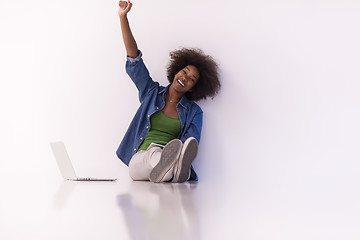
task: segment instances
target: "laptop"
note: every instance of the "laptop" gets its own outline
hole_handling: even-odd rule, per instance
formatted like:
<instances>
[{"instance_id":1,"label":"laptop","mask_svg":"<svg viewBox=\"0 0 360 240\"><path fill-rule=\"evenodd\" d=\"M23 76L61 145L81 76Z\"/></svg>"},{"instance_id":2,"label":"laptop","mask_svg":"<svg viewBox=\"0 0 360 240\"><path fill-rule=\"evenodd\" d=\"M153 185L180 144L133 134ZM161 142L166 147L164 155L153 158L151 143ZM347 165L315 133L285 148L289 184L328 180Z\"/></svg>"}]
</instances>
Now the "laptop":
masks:
<instances>
[{"instance_id":1,"label":"laptop","mask_svg":"<svg viewBox=\"0 0 360 240\"><path fill-rule=\"evenodd\" d=\"M108 178L78 178L76 174L63 142L50 142L51 147L61 174L62 175L64 179L74 181L115 181L118 179Z\"/></svg>"}]
</instances>

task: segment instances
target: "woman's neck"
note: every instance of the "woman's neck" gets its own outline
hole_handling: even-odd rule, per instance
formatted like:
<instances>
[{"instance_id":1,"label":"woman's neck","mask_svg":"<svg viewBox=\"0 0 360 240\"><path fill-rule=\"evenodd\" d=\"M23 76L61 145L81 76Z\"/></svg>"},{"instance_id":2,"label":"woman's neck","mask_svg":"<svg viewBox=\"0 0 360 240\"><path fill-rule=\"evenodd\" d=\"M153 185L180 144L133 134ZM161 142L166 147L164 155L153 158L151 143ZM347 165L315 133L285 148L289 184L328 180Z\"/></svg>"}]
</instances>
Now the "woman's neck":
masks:
<instances>
[{"instance_id":1,"label":"woman's neck","mask_svg":"<svg viewBox=\"0 0 360 240\"><path fill-rule=\"evenodd\" d=\"M173 89L174 88L169 87L168 89L167 96L166 95L167 101L168 101L172 103L178 103L182 97L183 95L184 94L180 94Z\"/></svg>"}]
</instances>

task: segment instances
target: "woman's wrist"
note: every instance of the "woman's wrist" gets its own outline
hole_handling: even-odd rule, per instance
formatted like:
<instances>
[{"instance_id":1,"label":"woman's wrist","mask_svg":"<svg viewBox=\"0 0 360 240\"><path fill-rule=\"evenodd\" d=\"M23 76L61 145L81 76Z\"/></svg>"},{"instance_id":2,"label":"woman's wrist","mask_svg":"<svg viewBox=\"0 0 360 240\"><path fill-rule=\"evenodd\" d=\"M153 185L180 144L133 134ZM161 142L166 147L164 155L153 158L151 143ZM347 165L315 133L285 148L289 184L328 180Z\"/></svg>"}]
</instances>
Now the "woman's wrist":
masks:
<instances>
[{"instance_id":1,"label":"woman's wrist","mask_svg":"<svg viewBox=\"0 0 360 240\"><path fill-rule=\"evenodd\" d=\"M126 20L127 18L127 13L123 14L118 13L120 14L119 15L120 20Z\"/></svg>"}]
</instances>

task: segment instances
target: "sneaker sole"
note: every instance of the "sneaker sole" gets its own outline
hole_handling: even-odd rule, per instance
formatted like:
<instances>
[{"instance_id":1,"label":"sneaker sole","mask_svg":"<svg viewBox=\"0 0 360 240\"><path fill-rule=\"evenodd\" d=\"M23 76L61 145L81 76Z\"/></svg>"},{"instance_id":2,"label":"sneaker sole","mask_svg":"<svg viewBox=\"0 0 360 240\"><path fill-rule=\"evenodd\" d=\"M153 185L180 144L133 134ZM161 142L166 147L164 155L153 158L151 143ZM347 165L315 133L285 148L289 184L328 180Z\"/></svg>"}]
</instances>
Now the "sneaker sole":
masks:
<instances>
[{"instance_id":1,"label":"sneaker sole","mask_svg":"<svg viewBox=\"0 0 360 240\"><path fill-rule=\"evenodd\" d=\"M182 143L179 139L175 139L171 141L163 148L163 149L159 163L157 164L151 172L149 178L151 182L155 182L156 183L160 182L165 175L176 162L179 157L182 147Z\"/></svg>"},{"instance_id":2,"label":"sneaker sole","mask_svg":"<svg viewBox=\"0 0 360 240\"><path fill-rule=\"evenodd\" d=\"M179 161L180 171L177 172L175 178L176 182L182 183L188 180L190 170L192 162L193 162L197 154L198 150L198 144L196 139L191 139L187 145L188 146L184 146L184 152L183 157L179 159Z\"/></svg>"}]
</instances>

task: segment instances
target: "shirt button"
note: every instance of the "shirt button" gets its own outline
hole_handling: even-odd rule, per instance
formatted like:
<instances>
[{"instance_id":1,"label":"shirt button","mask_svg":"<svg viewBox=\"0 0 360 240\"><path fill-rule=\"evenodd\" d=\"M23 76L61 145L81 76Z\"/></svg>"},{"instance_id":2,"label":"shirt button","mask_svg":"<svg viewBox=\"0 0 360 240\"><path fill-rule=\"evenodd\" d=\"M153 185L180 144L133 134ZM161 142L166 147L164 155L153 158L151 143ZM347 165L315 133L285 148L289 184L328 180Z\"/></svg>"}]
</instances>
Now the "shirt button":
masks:
<instances>
[{"instance_id":1,"label":"shirt button","mask_svg":"<svg viewBox=\"0 0 360 240\"><path fill-rule=\"evenodd\" d=\"M136 151L136 148L134 148L134 151Z\"/></svg>"},{"instance_id":2,"label":"shirt button","mask_svg":"<svg viewBox=\"0 0 360 240\"><path fill-rule=\"evenodd\" d=\"M147 116L150 117L150 115Z\"/></svg>"},{"instance_id":3,"label":"shirt button","mask_svg":"<svg viewBox=\"0 0 360 240\"><path fill-rule=\"evenodd\" d=\"M156 107L156 109L159 109L159 107Z\"/></svg>"},{"instance_id":4,"label":"shirt button","mask_svg":"<svg viewBox=\"0 0 360 240\"><path fill-rule=\"evenodd\" d=\"M148 129L148 126L145 127Z\"/></svg>"},{"instance_id":5,"label":"shirt button","mask_svg":"<svg viewBox=\"0 0 360 240\"><path fill-rule=\"evenodd\" d=\"M144 139L142 138L141 136L140 140Z\"/></svg>"}]
</instances>

